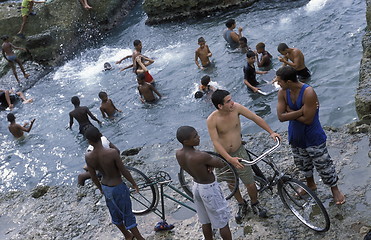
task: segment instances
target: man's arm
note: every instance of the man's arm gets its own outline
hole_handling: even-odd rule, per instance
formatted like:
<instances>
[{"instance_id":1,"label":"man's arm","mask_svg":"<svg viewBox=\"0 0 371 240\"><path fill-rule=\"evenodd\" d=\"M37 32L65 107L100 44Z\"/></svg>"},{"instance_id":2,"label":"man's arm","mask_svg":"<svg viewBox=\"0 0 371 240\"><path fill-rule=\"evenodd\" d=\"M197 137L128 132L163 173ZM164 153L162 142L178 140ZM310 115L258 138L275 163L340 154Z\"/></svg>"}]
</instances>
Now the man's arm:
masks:
<instances>
[{"instance_id":1,"label":"man's arm","mask_svg":"<svg viewBox=\"0 0 371 240\"><path fill-rule=\"evenodd\" d=\"M116 60L116 64L120 64L122 61L132 57L132 55L128 55L123 58L117 61Z\"/></svg>"},{"instance_id":2,"label":"man's arm","mask_svg":"<svg viewBox=\"0 0 371 240\"><path fill-rule=\"evenodd\" d=\"M119 112L123 112L121 110L117 109L115 105L113 103L111 99L110 100L110 101L114 109Z\"/></svg>"},{"instance_id":3,"label":"man's arm","mask_svg":"<svg viewBox=\"0 0 371 240\"><path fill-rule=\"evenodd\" d=\"M255 87L248 82L248 80L244 79L244 84L248 87L254 92L256 92L260 89L257 87Z\"/></svg>"},{"instance_id":4,"label":"man's arm","mask_svg":"<svg viewBox=\"0 0 371 240\"><path fill-rule=\"evenodd\" d=\"M151 90L152 90L157 94L159 98L162 98L162 96L153 85L150 85Z\"/></svg>"},{"instance_id":5,"label":"man's arm","mask_svg":"<svg viewBox=\"0 0 371 240\"><path fill-rule=\"evenodd\" d=\"M195 63L199 69L203 69L202 66L201 67L198 61L199 55L197 49L195 52Z\"/></svg>"},{"instance_id":6,"label":"man's arm","mask_svg":"<svg viewBox=\"0 0 371 240\"><path fill-rule=\"evenodd\" d=\"M71 129L73 124L73 117L70 111L69 115L70 119L69 126L68 128Z\"/></svg>"},{"instance_id":7,"label":"man's arm","mask_svg":"<svg viewBox=\"0 0 371 240\"><path fill-rule=\"evenodd\" d=\"M102 191L102 187L100 182L96 174L96 170L89 164L90 158L90 153L86 153L85 158L85 159L87 166L88 171L90 174L92 180L97 187L100 191L102 193L103 193Z\"/></svg>"},{"instance_id":8,"label":"man's arm","mask_svg":"<svg viewBox=\"0 0 371 240\"><path fill-rule=\"evenodd\" d=\"M115 161L115 164L119 170L122 175L123 176L131 183L134 189L136 189L137 192L139 192L139 189L136 183L131 174L125 167L121 159L119 154L116 154L114 161Z\"/></svg>"},{"instance_id":9,"label":"man's arm","mask_svg":"<svg viewBox=\"0 0 371 240\"><path fill-rule=\"evenodd\" d=\"M207 165L214 168L221 168L225 166L223 162L223 161L220 160L220 158L216 157L204 152L201 152L202 156L201 156L205 164L206 165Z\"/></svg>"},{"instance_id":10,"label":"man's arm","mask_svg":"<svg viewBox=\"0 0 371 240\"><path fill-rule=\"evenodd\" d=\"M86 106L86 111L87 113L90 117L92 119L98 123L101 124L101 123L90 111Z\"/></svg>"},{"instance_id":11,"label":"man's arm","mask_svg":"<svg viewBox=\"0 0 371 240\"><path fill-rule=\"evenodd\" d=\"M301 109L302 111L302 116L298 117L299 118L295 119L307 125L309 125L312 123L318 108L319 108L318 98L315 92L312 87L309 87L305 89L303 99L303 105Z\"/></svg>"},{"instance_id":12,"label":"man's arm","mask_svg":"<svg viewBox=\"0 0 371 240\"><path fill-rule=\"evenodd\" d=\"M207 44L206 47L208 52L207 57L211 57L212 55L212 54Z\"/></svg>"},{"instance_id":13,"label":"man's arm","mask_svg":"<svg viewBox=\"0 0 371 240\"><path fill-rule=\"evenodd\" d=\"M31 122L29 127L27 128L25 128L25 125L22 129L22 131L26 132L30 132L30 130L31 130L33 125L35 121L35 120L34 118Z\"/></svg>"},{"instance_id":14,"label":"man's arm","mask_svg":"<svg viewBox=\"0 0 371 240\"><path fill-rule=\"evenodd\" d=\"M144 64L143 63L141 59L142 56L140 55L136 57L136 61L139 66L140 66L143 71L143 72L147 72L148 70Z\"/></svg>"},{"instance_id":15,"label":"man's arm","mask_svg":"<svg viewBox=\"0 0 371 240\"><path fill-rule=\"evenodd\" d=\"M275 141L277 136L280 140L281 138L279 134L274 132L266 122L265 120L251 111L249 110L245 107L237 103L236 109L237 108L238 113L247 118L253 121L260 127L269 133L271 137L272 137ZM236 103L234 104L236 105Z\"/></svg>"},{"instance_id":16,"label":"man's arm","mask_svg":"<svg viewBox=\"0 0 371 240\"><path fill-rule=\"evenodd\" d=\"M100 106L100 110L103 118L106 118L106 114L104 109L101 107Z\"/></svg>"},{"instance_id":17,"label":"man's arm","mask_svg":"<svg viewBox=\"0 0 371 240\"><path fill-rule=\"evenodd\" d=\"M220 155L234 166L237 168L243 168L244 166L237 160L240 158L235 157L231 157L220 143L219 140L219 135L217 131L216 122L215 116L211 115L210 115L207 120L207 124L208 130L211 140L213 143L215 149Z\"/></svg>"},{"instance_id":18,"label":"man's arm","mask_svg":"<svg viewBox=\"0 0 371 240\"><path fill-rule=\"evenodd\" d=\"M233 41L238 43L240 38L242 37L242 29L243 31L242 27L239 27L238 30L239 33L238 34L235 32L233 30L230 34L230 35L233 40Z\"/></svg>"},{"instance_id":19,"label":"man's arm","mask_svg":"<svg viewBox=\"0 0 371 240\"><path fill-rule=\"evenodd\" d=\"M303 115L303 113L302 109L300 109L296 111L287 111L288 106L285 97L286 91L281 89L278 93L277 113L277 116L280 122L288 121L291 120L295 120Z\"/></svg>"},{"instance_id":20,"label":"man's arm","mask_svg":"<svg viewBox=\"0 0 371 240\"><path fill-rule=\"evenodd\" d=\"M270 60L269 56L267 55L262 56L261 60L259 62L259 58L257 52L256 55L257 63L258 67L260 67L264 66L264 64Z\"/></svg>"},{"instance_id":21,"label":"man's arm","mask_svg":"<svg viewBox=\"0 0 371 240\"><path fill-rule=\"evenodd\" d=\"M145 101L145 99L144 99L142 94L140 90L140 89L139 85L137 88L138 90L138 94L139 92L141 102L144 103Z\"/></svg>"}]
</instances>

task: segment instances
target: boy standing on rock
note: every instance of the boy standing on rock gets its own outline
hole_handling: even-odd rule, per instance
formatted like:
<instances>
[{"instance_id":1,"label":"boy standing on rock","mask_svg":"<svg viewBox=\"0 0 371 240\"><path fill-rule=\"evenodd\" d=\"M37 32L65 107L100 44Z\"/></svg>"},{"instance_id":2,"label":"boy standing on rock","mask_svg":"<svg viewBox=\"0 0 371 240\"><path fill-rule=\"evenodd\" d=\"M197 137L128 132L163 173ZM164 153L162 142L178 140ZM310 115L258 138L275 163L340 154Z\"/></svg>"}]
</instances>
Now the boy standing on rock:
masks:
<instances>
[{"instance_id":1,"label":"boy standing on rock","mask_svg":"<svg viewBox=\"0 0 371 240\"><path fill-rule=\"evenodd\" d=\"M34 15L36 14L32 12L32 10L34 3L46 3L46 1L41 1L27 0L23 0L21 6L22 23L19 32L16 34L21 38L25 38L25 36L23 34L24 28L27 21L28 16L30 15Z\"/></svg>"},{"instance_id":2,"label":"boy standing on rock","mask_svg":"<svg viewBox=\"0 0 371 240\"><path fill-rule=\"evenodd\" d=\"M26 49L19 47L14 46L10 41L10 40L9 36L5 35L1 37L1 40L3 40L2 49L2 53L4 57L8 62L12 69L14 75L18 83L20 83L20 81L17 74L16 69L15 63L17 63L21 69L22 73L23 73L25 78L27 79L30 75L26 73L22 63L17 57L13 50L13 49L17 49L25 51L27 51Z\"/></svg>"},{"instance_id":3,"label":"boy standing on rock","mask_svg":"<svg viewBox=\"0 0 371 240\"><path fill-rule=\"evenodd\" d=\"M202 225L203 234L206 240L213 239L212 227L220 229L220 234L223 240L228 240L233 238L228 224L229 223L230 213L227 201L223 196L222 192L213 172L208 170L211 168L219 168L224 167L224 163L218 159L205 152L198 151L194 147L199 145L200 141L200 138L197 132L193 127L187 126L183 126L178 128L176 135L177 139L183 146L183 148L176 151L176 157L179 164L183 169L193 177L194 181L193 190L194 202L196 206L197 214Z\"/></svg>"},{"instance_id":4,"label":"boy standing on rock","mask_svg":"<svg viewBox=\"0 0 371 240\"><path fill-rule=\"evenodd\" d=\"M112 219L112 223L116 225L123 234L126 239L133 239L144 240L138 229L135 217L132 212L132 208L130 196L130 190L122 180L122 176L126 178L132 185L132 187L139 193L139 189L131 174L125 167L120 157L120 155L116 149L108 148L104 148L101 141L101 134L98 129L94 127L91 127L86 130L85 136L88 141L94 148L91 152L86 153L85 158L86 164L92 180L99 190L104 194L107 206L109 210ZM97 178L96 171L99 171L102 175L101 181Z\"/></svg>"}]
</instances>

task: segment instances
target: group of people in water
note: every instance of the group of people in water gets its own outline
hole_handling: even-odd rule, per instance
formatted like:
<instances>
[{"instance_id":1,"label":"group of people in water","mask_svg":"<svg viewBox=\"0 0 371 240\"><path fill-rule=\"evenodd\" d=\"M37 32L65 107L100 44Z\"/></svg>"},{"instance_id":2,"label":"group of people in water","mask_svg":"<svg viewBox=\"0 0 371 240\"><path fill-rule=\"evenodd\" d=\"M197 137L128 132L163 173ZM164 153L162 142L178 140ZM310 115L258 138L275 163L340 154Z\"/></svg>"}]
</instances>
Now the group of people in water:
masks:
<instances>
[{"instance_id":1,"label":"group of people in water","mask_svg":"<svg viewBox=\"0 0 371 240\"><path fill-rule=\"evenodd\" d=\"M281 88L278 92L277 117L280 122L289 121L288 134L295 164L304 174L307 184L312 190L316 190L317 186L313 177L314 166L324 183L330 187L335 203L341 206L345 201L345 197L337 185L338 178L333 162L328 153L326 146L326 135L319 121L319 102L314 89L305 83L310 77L310 73L305 65L303 52L296 48L290 48L284 43L279 43L277 50L283 55L277 59L284 64L278 69L274 80ZM79 184L83 185L86 179L90 178L105 197L112 221L124 235L125 239L144 239L137 227L135 217L131 211L130 192L122 180L122 175L130 182L135 190L140 191L133 178L122 162L118 148L108 141L90 121L89 117L100 125L100 120L94 116L86 106L80 106L80 100L76 95L70 99L75 108L69 114L70 120L68 128L72 128L75 118L79 124L79 132L84 135L91 146L85 156L87 171L79 176ZM259 199L251 167L242 165L238 159L248 159L248 155L242 143L240 115L247 118L266 131L273 140L282 136L272 130L265 120L241 104L234 102L230 93L226 90L218 89L210 85L210 76L205 74L194 97L199 98L208 93L216 110L210 114L206 121L209 134L215 151L235 167L241 180L246 187L250 203L244 198L239 189L234 196L238 204L238 210L235 216L236 222L241 223L249 208L259 217L266 218L269 214ZM230 210L211 168L219 168L224 165L220 160L204 152L194 149L199 145L200 139L196 129L188 125L178 127L176 136L183 148L176 150L176 157L180 166L194 178L193 194L197 212L205 239L213 239L212 229L219 229L223 239L233 239L229 228ZM256 45L256 51L252 51L247 44L247 39L242 36L242 27L238 28L238 33L234 31L236 24L235 20L231 19L226 22L227 28L222 35L231 48L239 48L246 56L248 65L244 67L244 84L253 92L259 91L259 83L256 79L256 74L266 74L272 67L272 55L265 50L265 44L261 42ZM117 61L119 65L123 60L131 58L131 64L119 70L132 69L136 75L140 100L145 103L154 103L162 96L155 87L155 81L147 67L155 61L142 54L142 44L140 40L135 40L133 53ZM213 64L210 60L212 54L204 38L200 37L198 41L199 46L195 52L195 64L200 69L209 68ZM98 94L102 102L100 108L103 117L113 119L118 110L105 91ZM9 130L16 138L30 131L35 120L32 120L29 127L17 125L13 114L9 113L7 117L10 123ZM0 90L0 97L12 108L13 104L9 97L9 91ZM105 70L112 70L111 64L105 64ZM27 102L22 93L15 93ZM259 70L254 69L256 63Z\"/></svg>"}]
</instances>

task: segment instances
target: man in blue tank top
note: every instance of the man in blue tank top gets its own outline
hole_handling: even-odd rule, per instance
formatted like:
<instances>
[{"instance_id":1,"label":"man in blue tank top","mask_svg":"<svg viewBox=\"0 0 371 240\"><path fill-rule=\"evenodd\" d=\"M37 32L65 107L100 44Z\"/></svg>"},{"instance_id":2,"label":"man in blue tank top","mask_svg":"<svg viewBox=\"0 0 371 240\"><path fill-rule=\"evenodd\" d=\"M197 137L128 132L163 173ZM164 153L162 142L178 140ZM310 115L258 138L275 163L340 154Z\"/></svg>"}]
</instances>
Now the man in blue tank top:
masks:
<instances>
[{"instance_id":1,"label":"man in blue tank top","mask_svg":"<svg viewBox=\"0 0 371 240\"><path fill-rule=\"evenodd\" d=\"M236 23L234 19L229 19L225 24L227 28L223 33L223 36L224 38L229 44L232 49L235 49L239 47L239 40L242 36L242 32L243 28L241 27L238 28L238 35L235 31L234 33L234 29L236 28Z\"/></svg>"},{"instance_id":2,"label":"man in blue tank top","mask_svg":"<svg viewBox=\"0 0 371 240\"><path fill-rule=\"evenodd\" d=\"M326 135L319 121L319 102L316 94L312 87L299 81L298 82L296 70L290 66L283 66L276 72L278 84L283 88L278 92L277 116L280 121L289 121L289 126L288 130L289 140L292 150L295 164L305 175L308 187L315 191L317 189L313 176L313 168L315 166L323 182L331 188L334 200L337 205L345 203L345 196L340 191L337 186L338 177L332 160L327 150L326 143Z\"/></svg>"}]
</instances>

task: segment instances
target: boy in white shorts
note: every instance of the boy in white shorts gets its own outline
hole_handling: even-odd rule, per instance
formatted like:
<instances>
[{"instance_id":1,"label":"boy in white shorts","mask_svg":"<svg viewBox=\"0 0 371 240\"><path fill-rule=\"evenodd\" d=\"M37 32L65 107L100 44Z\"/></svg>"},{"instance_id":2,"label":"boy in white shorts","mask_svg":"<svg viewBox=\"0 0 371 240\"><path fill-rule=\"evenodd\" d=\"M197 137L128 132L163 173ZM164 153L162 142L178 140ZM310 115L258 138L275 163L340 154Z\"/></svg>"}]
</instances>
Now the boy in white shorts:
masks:
<instances>
[{"instance_id":1,"label":"boy in white shorts","mask_svg":"<svg viewBox=\"0 0 371 240\"><path fill-rule=\"evenodd\" d=\"M221 189L211 169L212 168L220 168L224 166L224 163L217 158L212 156L205 152L198 151L193 147L199 145L200 139L198 133L193 127L187 126L183 126L178 128L176 136L178 140L183 146L183 148L176 151L176 157L179 164L183 169L193 177L194 181L193 191L194 201L199 219L199 220L202 225L203 234L206 240L213 240L212 228L216 228L220 230L220 234L223 240L232 240L232 235L228 225L230 217L230 213L227 201L223 196Z\"/></svg>"}]
</instances>

